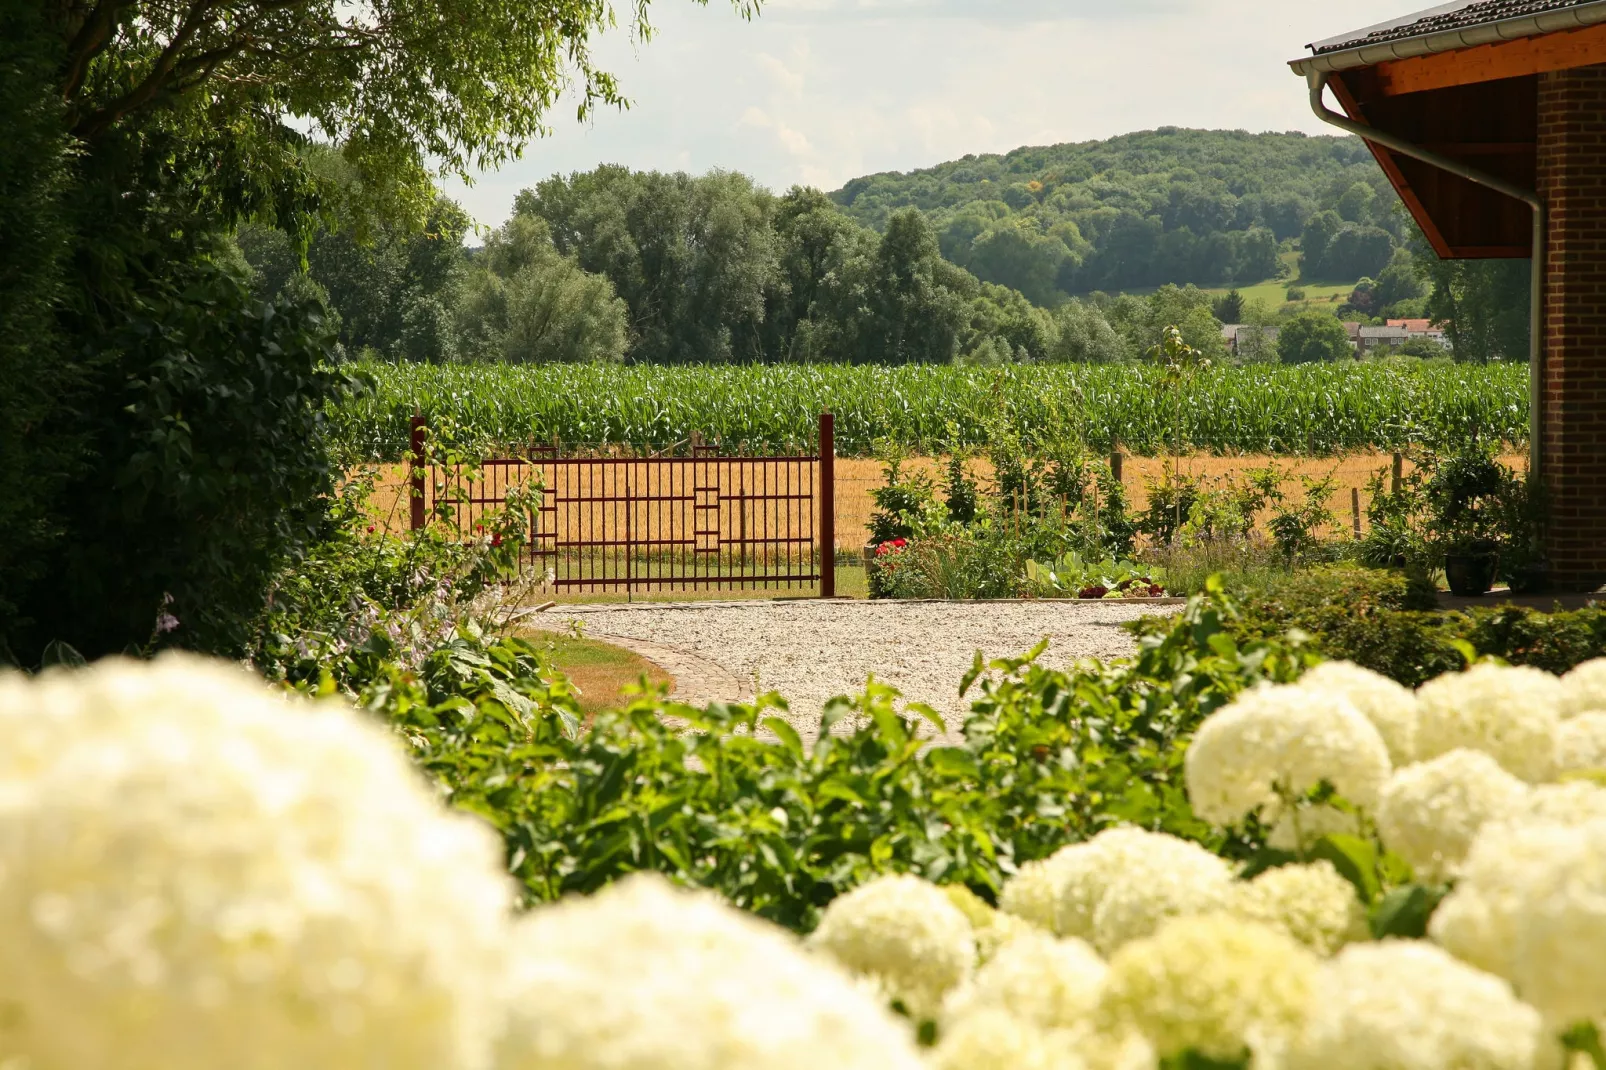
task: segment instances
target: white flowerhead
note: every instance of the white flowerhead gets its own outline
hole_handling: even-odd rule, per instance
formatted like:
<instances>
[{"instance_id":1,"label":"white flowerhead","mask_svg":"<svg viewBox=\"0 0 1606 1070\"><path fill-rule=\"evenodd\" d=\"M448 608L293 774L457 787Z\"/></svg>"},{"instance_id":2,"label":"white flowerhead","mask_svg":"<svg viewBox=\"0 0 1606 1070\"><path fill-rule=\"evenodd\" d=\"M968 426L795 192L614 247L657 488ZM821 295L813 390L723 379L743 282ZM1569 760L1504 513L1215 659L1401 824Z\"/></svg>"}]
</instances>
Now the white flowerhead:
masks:
<instances>
[{"instance_id":1,"label":"white flowerhead","mask_svg":"<svg viewBox=\"0 0 1606 1070\"><path fill-rule=\"evenodd\" d=\"M1606 771L1606 711L1594 711L1576 715L1562 722L1557 732L1556 762L1558 775L1582 772Z\"/></svg>"},{"instance_id":2,"label":"white flowerhead","mask_svg":"<svg viewBox=\"0 0 1606 1070\"><path fill-rule=\"evenodd\" d=\"M927 1061L931 1070L1090 1070L1075 1050L1074 1038L1058 1031L1049 1030L997 1008L984 1008L969 1014L944 1029L939 1043Z\"/></svg>"},{"instance_id":3,"label":"white flowerhead","mask_svg":"<svg viewBox=\"0 0 1606 1070\"><path fill-rule=\"evenodd\" d=\"M0 1000L18 1030L16 1055L35 1066L77 1070L241 1068L482 1067L501 1021L500 981L513 898L497 838L479 821L444 810L388 732L346 708L285 697L233 666L168 654L150 664L110 659L82 671L0 677Z\"/></svg>"},{"instance_id":4,"label":"white flowerhead","mask_svg":"<svg viewBox=\"0 0 1606 1070\"><path fill-rule=\"evenodd\" d=\"M1387 748L1392 766L1397 767L1410 763L1415 757L1418 712L1416 697L1411 690L1381 674L1347 661L1329 661L1317 665L1300 678L1297 686L1337 693L1347 698L1377 729Z\"/></svg>"},{"instance_id":5,"label":"white flowerhead","mask_svg":"<svg viewBox=\"0 0 1606 1070\"><path fill-rule=\"evenodd\" d=\"M1006 943L971 981L951 993L944 1007L944 1023L957 1021L985 1009L1003 1011L1044 1029L1073 1028L1087 1023L1095 1007L1107 969L1102 959L1084 942L1075 938L1058 939L1045 931L1033 929Z\"/></svg>"},{"instance_id":6,"label":"white flowerhead","mask_svg":"<svg viewBox=\"0 0 1606 1070\"><path fill-rule=\"evenodd\" d=\"M1560 678L1561 696L1559 711L1564 719L1591 712L1606 712L1606 658L1597 658L1579 664Z\"/></svg>"},{"instance_id":7,"label":"white flowerhead","mask_svg":"<svg viewBox=\"0 0 1606 1070\"><path fill-rule=\"evenodd\" d=\"M1089 940L1099 951L1108 954L1127 942L1152 934L1166 918L1215 911L1226 904L1233 885L1232 871L1222 859L1194 843L1165 834L1124 827L1106 830L1087 842L1064 848L1049 861L1057 879L1055 932Z\"/></svg>"},{"instance_id":8,"label":"white flowerhead","mask_svg":"<svg viewBox=\"0 0 1606 1070\"><path fill-rule=\"evenodd\" d=\"M1417 746L1418 759L1429 760L1457 749L1471 749L1489 754L1512 774L1532 784L1552 778L1563 685L1552 675L1530 667L1505 667L1483 662L1462 673L1445 674L1423 685L1417 692L1419 712Z\"/></svg>"},{"instance_id":9,"label":"white flowerhead","mask_svg":"<svg viewBox=\"0 0 1606 1070\"><path fill-rule=\"evenodd\" d=\"M881 876L830 902L808 944L827 954L849 970L877 982L891 999L901 1001L915 1019L934 1018L946 993L966 979L976 960L976 948L970 922L939 887L911 875Z\"/></svg>"},{"instance_id":10,"label":"white flowerhead","mask_svg":"<svg viewBox=\"0 0 1606 1070\"><path fill-rule=\"evenodd\" d=\"M1267 837L1267 847L1290 852L1308 850L1324 837L1331 835L1359 835L1361 830L1357 815L1326 804L1312 804L1301 802L1295 807L1281 807L1274 825Z\"/></svg>"},{"instance_id":11,"label":"white flowerhead","mask_svg":"<svg viewBox=\"0 0 1606 1070\"><path fill-rule=\"evenodd\" d=\"M1320 964L1313 954L1281 932L1244 920L1220 914L1174 919L1165 923L1153 936L1126 945L1112 957L1099 1011L1102 1024L1111 1032L1130 1026L1145 1036L1163 1059L1191 1050L1214 1059L1232 1060L1248 1050L1270 1060L1303 1026Z\"/></svg>"},{"instance_id":12,"label":"white flowerhead","mask_svg":"<svg viewBox=\"0 0 1606 1070\"><path fill-rule=\"evenodd\" d=\"M1349 946L1322 968L1309 1024L1286 1061L1290 1070L1467 1070L1534 1070L1547 1039L1538 1012L1518 1000L1503 981L1459 962L1438 948L1422 941L1394 941Z\"/></svg>"},{"instance_id":13,"label":"white flowerhead","mask_svg":"<svg viewBox=\"0 0 1606 1070\"><path fill-rule=\"evenodd\" d=\"M1054 859L1062 856L1063 851L1052 858L1031 861L1021 865L1015 875L1004 885L999 897L999 910L1050 931L1054 931L1058 878Z\"/></svg>"},{"instance_id":14,"label":"white flowerhead","mask_svg":"<svg viewBox=\"0 0 1606 1070\"><path fill-rule=\"evenodd\" d=\"M1368 938L1365 912L1352 884L1340 876L1332 864L1325 860L1306 865L1287 865L1264 871L1251 881L1237 883L1229 906L1235 915L1278 929L1323 956L1330 955L1348 943Z\"/></svg>"},{"instance_id":15,"label":"white flowerhead","mask_svg":"<svg viewBox=\"0 0 1606 1070\"><path fill-rule=\"evenodd\" d=\"M908 1028L829 960L810 954L787 932L726 905L711 893L679 891L658 875L635 874L588 898L573 898L532 911L518 926L514 940L515 963L509 985L513 1018L498 1061L498 1070L811 1070L826 1066L862 1070L915 1070L919 1065Z\"/></svg>"},{"instance_id":16,"label":"white flowerhead","mask_svg":"<svg viewBox=\"0 0 1606 1070\"><path fill-rule=\"evenodd\" d=\"M999 949L1020 935L1040 931L1037 927L1024 919L993 908L963 885L946 885L941 888L949 900L969 921L975 943L978 965L990 961Z\"/></svg>"},{"instance_id":17,"label":"white flowerhead","mask_svg":"<svg viewBox=\"0 0 1606 1070\"><path fill-rule=\"evenodd\" d=\"M1391 769L1386 745L1374 725L1341 693L1302 687L1258 687L1204 720L1187 750L1185 768L1189 799L1197 815L1218 825L1232 825L1286 797L1296 798L1325 781L1353 804L1370 809Z\"/></svg>"},{"instance_id":18,"label":"white flowerhead","mask_svg":"<svg viewBox=\"0 0 1606 1070\"><path fill-rule=\"evenodd\" d=\"M1567 1025L1606 1018L1606 819L1596 819L1577 826L1533 825L1528 832L1538 842L1524 850L1527 871L1523 887L1524 909L1517 915L1512 979L1518 992L1552 1022Z\"/></svg>"},{"instance_id":19,"label":"white flowerhead","mask_svg":"<svg viewBox=\"0 0 1606 1070\"><path fill-rule=\"evenodd\" d=\"M1472 844L1474 837L1486 821L1507 817L1523 804L1528 788L1499 765L1492 757L1474 750L1454 750L1432 760L1409 766L1395 774L1384 788L1375 819L1383 844L1409 862L1421 880L1441 880L1455 875Z\"/></svg>"}]
</instances>

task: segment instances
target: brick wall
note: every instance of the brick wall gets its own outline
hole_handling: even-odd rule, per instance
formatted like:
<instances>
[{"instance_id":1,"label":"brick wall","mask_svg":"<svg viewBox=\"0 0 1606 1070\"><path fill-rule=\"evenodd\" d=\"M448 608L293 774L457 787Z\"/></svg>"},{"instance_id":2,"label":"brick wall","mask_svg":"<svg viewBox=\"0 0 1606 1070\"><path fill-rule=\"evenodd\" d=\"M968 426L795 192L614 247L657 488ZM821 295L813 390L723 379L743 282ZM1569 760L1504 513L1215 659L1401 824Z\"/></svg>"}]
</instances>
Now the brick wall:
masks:
<instances>
[{"instance_id":1,"label":"brick wall","mask_svg":"<svg viewBox=\"0 0 1606 1070\"><path fill-rule=\"evenodd\" d=\"M1606 581L1606 65L1540 75L1538 130L1538 188L1549 207L1544 328L1546 357L1543 391L1541 464L1551 503L1549 549L1558 585L1570 590L1592 590Z\"/></svg>"}]
</instances>

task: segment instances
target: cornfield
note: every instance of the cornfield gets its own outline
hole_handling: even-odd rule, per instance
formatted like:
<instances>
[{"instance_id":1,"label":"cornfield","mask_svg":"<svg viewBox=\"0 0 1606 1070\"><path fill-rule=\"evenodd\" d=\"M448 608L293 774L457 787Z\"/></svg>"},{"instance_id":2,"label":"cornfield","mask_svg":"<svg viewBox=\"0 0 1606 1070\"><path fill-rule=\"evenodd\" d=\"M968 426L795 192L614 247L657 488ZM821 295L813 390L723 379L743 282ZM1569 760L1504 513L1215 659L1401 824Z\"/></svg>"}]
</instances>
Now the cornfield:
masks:
<instances>
[{"instance_id":1,"label":"cornfield","mask_svg":"<svg viewBox=\"0 0 1606 1070\"><path fill-rule=\"evenodd\" d=\"M940 455L986 443L989 424L1002 419L1031 446L1075 439L1100 452L1114 445L1138 454L1156 454L1171 445L1180 415L1180 449L1220 454L1329 455L1362 449L1392 449L1478 434L1514 445L1526 439L1526 366L1429 365L1410 370L1367 364L1227 367L1204 370L1179 387L1169 385L1158 368L1143 366L1019 366L1011 368L804 366L372 365L363 366L375 386L333 416L354 457L394 461L407 451L409 418L415 410L434 421L445 417L504 447L559 441L566 446L617 444L660 450L686 443L694 433L731 452L803 451L812 448L819 411L835 413L837 450L843 456L869 456L883 438L917 454Z\"/></svg>"}]
</instances>

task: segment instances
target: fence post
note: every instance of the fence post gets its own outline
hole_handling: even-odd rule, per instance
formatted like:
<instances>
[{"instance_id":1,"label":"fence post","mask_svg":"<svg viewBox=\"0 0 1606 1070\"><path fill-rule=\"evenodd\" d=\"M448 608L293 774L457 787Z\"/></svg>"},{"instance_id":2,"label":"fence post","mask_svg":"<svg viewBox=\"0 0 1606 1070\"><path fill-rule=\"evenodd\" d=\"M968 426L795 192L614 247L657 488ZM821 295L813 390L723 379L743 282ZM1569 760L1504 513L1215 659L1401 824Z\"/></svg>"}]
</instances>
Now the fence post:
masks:
<instances>
[{"instance_id":1,"label":"fence post","mask_svg":"<svg viewBox=\"0 0 1606 1070\"><path fill-rule=\"evenodd\" d=\"M1119 441L1112 442L1112 452L1109 459L1112 479L1116 485L1121 485L1123 481L1124 457L1120 450Z\"/></svg>"},{"instance_id":2,"label":"fence post","mask_svg":"<svg viewBox=\"0 0 1606 1070\"><path fill-rule=\"evenodd\" d=\"M1403 477L1403 455L1399 452L1394 452L1392 456L1392 464L1390 490L1392 494L1398 494L1401 488Z\"/></svg>"},{"instance_id":3,"label":"fence post","mask_svg":"<svg viewBox=\"0 0 1606 1070\"><path fill-rule=\"evenodd\" d=\"M1358 487L1351 487L1353 530L1355 539L1359 540L1363 537L1362 526L1362 519L1360 499L1360 492Z\"/></svg>"},{"instance_id":4,"label":"fence post","mask_svg":"<svg viewBox=\"0 0 1606 1070\"><path fill-rule=\"evenodd\" d=\"M828 412L820 414L818 438L820 493L820 566L821 598L830 599L836 597L835 568L834 437L834 415Z\"/></svg>"},{"instance_id":5,"label":"fence post","mask_svg":"<svg viewBox=\"0 0 1606 1070\"><path fill-rule=\"evenodd\" d=\"M425 528L425 445L426 423L420 412L415 412L410 423L411 470L410 487L410 528L415 531Z\"/></svg>"}]
</instances>

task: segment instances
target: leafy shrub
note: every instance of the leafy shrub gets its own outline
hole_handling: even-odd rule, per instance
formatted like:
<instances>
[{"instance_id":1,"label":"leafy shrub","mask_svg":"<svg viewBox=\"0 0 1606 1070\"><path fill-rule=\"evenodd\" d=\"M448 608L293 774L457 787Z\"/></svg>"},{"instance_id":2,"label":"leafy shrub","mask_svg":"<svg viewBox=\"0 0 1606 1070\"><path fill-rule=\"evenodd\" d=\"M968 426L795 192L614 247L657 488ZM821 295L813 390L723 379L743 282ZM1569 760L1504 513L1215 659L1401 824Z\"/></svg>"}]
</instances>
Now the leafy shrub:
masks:
<instances>
[{"instance_id":1,"label":"leafy shrub","mask_svg":"<svg viewBox=\"0 0 1606 1070\"><path fill-rule=\"evenodd\" d=\"M62 639L92 657L151 641L235 656L244 653L272 580L328 530L327 504L339 473L325 408L351 391L354 381L333 367L333 341L319 307L282 298L266 304L254 302L244 281L220 264L204 260L172 266L170 276L150 281L103 338L95 371L102 385L79 420L93 464L62 493L61 535L47 553L43 579L29 590L22 613L33 620L30 635L11 637L18 657L31 664L45 640Z\"/></svg>"},{"instance_id":2,"label":"leafy shrub","mask_svg":"<svg viewBox=\"0 0 1606 1070\"><path fill-rule=\"evenodd\" d=\"M1594 606L1574 611L1545 613L1517 606L1478 608L1462 612L1438 612L1436 591L1426 581L1400 572L1329 566L1270 579L1244 595L1233 631L1240 641L1264 640L1297 631L1307 637L1312 650L1324 657L1352 661L1413 688L1441 674L1462 668L1470 657L1494 657L1515 665L1529 665L1559 674L1589 659L1606 655L1606 608ZM1157 634L1169 625L1159 620L1139 626L1140 633Z\"/></svg>"},{"instance_id":3,"label":"leafy shrub","mask_svg":"<svg viewBox=\"0 0 1606 1070\"><path fill-rule=\"evenodd\" d=\"M1095 666L1067 674L1038 665L1037 654L987 663L980 655L964 686L980 688L960 746L930 749L919 725L940 718L920 706L901 707L893 690L879 684L826 705L820 741L809 749L778 716L779 696L694 710L649 692L582 727L574 694L532 643L461 625L413 670L388 658L384 640L351 646L319 676L302 679L304 690L345 691L394 725L451 801L491 820L506 840L510 868L533 902L596 889L633 870L658 870L682 882L714 888L738 905L795 929L808 930L831 899L880 872L914 872L941 883L962 883L989 901L1018 867L1118 822L1163 829L1241 854L1254 850L1253 838L1227 841L1191 815L1181 785L1182 742L1201 718L1260 680L1293 680L1309 660L1279 640L1239 646L1228 631L1235 611L1218 588L1190 604L1171 633L1145 642L1131 666Z\"/></svg>"}]
</instances>

